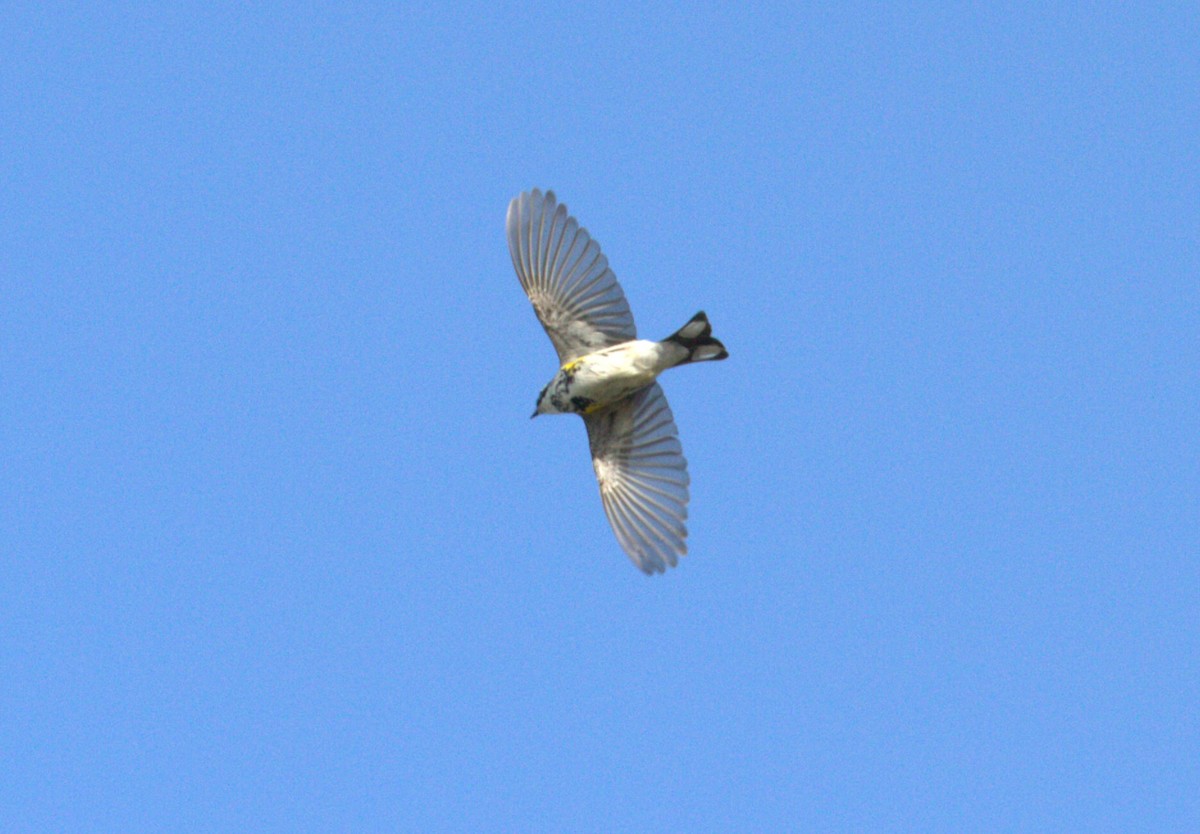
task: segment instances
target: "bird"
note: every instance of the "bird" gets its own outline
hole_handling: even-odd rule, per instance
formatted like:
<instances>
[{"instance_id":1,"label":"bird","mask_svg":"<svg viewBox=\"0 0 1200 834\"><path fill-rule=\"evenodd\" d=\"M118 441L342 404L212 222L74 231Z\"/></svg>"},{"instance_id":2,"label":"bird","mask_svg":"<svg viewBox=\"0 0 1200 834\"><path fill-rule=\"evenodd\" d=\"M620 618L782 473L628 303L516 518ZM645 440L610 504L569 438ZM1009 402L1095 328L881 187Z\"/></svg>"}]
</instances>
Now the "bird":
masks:
<instances>
[{"instance_id":1,"label":"bird","mask_svg":"<svg viewBox=\"0 0 1200 834\"><path fill-rule=\"evenodd\" d=\"M690 479L673 415L657 377L667 369L683 364L727 359L726 347L712 336L711 324L702 310L677 331L661 341L639 340L628 302L599 245L558 200L553 192L534 188L511 199L506 216L507 241L517 277L558 354L561 367L539 394L534 414L578 414L583 418L604 511L620 546L636 566L648 575L662 573L686 554L686 523Z\"/></svg>"}]
</instances>

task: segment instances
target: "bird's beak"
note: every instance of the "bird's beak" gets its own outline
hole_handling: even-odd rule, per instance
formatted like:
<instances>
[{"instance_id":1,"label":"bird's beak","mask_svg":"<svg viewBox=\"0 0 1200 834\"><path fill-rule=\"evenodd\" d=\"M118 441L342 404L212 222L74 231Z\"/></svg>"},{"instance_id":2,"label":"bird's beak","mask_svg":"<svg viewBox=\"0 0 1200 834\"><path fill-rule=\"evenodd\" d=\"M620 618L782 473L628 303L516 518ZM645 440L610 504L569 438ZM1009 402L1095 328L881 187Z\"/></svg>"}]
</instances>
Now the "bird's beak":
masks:
<instances>
[{"instance_id":1,"label":"bird's beak","mask_svg":"<svg viewBox=\"0 0 1200 834\"><path fill-rule=\"evenodd\" d=\"M537 417L539 412L535 409L535 410L531 415L530 419L533 419Z\"/></svg>"}]
</instances>

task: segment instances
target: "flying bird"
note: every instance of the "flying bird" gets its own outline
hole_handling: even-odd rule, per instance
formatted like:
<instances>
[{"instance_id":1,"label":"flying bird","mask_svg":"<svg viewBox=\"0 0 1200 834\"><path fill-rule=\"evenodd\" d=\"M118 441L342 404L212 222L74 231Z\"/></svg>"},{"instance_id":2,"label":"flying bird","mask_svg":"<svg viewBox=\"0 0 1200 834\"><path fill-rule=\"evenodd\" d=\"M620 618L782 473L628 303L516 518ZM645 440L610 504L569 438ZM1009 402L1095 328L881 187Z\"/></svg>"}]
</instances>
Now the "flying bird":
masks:
<instances>
[{"instance_id":1,"label":"flying bird","mask_svg":"<svg viewBox=\"0 0 1200 834\"><path fill-rule=\"evenodd\" d=\"M702 311L663 341L639 340L626 298L598 245L552 193L534 189L513 199L508 208L506 227L509 249L517 276L558 354L561 368L539 394L533 417L543 414L580 414L584 420L603 506L618 541L635 565L647 574L661 573L685 554L689 476L671 409L656 378L669 368L694 362L727 359L725 345L711 336L711 325Z\"/></svg>"}]
</instances>

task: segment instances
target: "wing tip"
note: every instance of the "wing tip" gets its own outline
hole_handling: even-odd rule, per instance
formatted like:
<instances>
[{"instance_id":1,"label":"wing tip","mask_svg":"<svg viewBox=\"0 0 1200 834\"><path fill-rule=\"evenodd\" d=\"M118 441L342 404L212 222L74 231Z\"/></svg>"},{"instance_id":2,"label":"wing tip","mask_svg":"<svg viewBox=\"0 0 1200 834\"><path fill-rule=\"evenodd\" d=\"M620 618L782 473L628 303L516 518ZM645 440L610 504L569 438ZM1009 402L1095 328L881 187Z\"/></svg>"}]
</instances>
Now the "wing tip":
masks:
<instances>
[{"instance_id":1,"label":"wing tip","mask_svg":"<svg viewBox=\"0 0 1200 834\"><path fill-rule=\"evenodd\" d=\"M677 568L680 558L686 556L687 550L685 543L680 543L679 549L667 550L663 555L643 552L635 553L626 553L636 567L649 577L666 573L669 568Z\"/></svg>"}]
</instances>

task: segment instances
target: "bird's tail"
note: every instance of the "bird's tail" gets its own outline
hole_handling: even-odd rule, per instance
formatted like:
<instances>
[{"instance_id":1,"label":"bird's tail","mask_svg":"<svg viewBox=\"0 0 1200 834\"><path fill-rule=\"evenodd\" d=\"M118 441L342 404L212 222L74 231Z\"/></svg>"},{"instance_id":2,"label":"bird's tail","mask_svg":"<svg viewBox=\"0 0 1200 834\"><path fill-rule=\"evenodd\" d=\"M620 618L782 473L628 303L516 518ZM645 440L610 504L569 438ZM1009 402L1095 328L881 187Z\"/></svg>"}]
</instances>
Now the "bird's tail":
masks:
<instances>
[{"instance_id":1,"label":"bird's tail","mask_svg":"<svg viewBox=\"0 0 1200 834\"><path fill-rule=\"evenodd\" d=\"M729 354L722 343L711 336L712 328L705 313L701 310L692 319L675 333L663 341L672 343L685 349L687 353L677 364L685 364L693 362L726 359Z\"/></svg>"}]
</instances>

